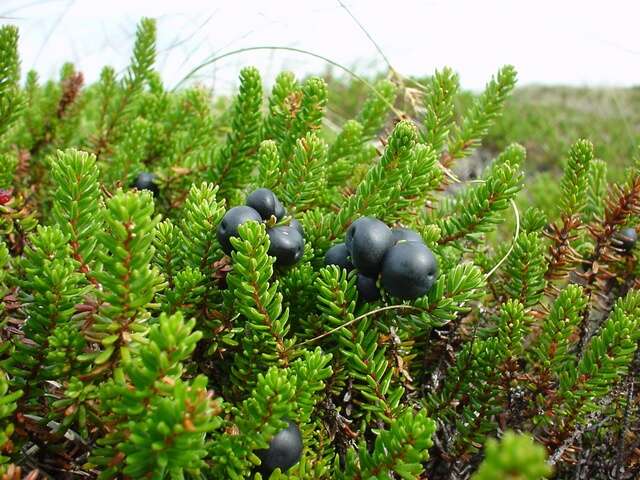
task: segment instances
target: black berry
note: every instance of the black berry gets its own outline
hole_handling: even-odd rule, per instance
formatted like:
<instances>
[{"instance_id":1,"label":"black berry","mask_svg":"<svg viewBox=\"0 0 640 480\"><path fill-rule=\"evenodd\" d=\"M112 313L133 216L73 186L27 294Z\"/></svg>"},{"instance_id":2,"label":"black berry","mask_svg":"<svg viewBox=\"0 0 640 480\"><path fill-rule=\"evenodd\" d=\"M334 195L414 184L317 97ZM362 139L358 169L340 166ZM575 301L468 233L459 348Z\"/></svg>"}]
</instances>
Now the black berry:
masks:
<instances>
[{"instance_id":1,"label":"black berry","mask_svg":"<svg viewBox=\"0 0 640 480\"><path fill-rule=\"evenodd\" d=\"M301 223L297 220L298 219L293 218L290 223L290 226L298 231L303 238L304 236L304 230Z\"/></svg>"},{"instance_id":2,"label":"black berry","mask_svg":"<svg viewBox=\"0 0 640 480\"><path fill-rule=\"evenodd\" d=\"M340 243L333 246L327 251L325 256L324 263L326 266L331 265L336 265L340 267L349 271L353 270L353 265L349 257L349 253L345 243Z\"/></svg>"},{"instance_id":3,"label":"black berry","mask_svg":"<svg viewBox=\"0 0 640 480\"><path fill-rule=\"evenodd\" d=\"M151 191L154 197L157 197L159 194L159 188L155 180L156 176L152 173L144 172L138 175L132 185L132 186L138 190L146 190Z\"/></svg>"},{"instance_id":4,"label":"black berry","mask_svg":"<svg viewBox=\"0 0 640 480\"><path fill-rule=\"evenodd\" d=\"M637 231L633 228L624 228L616 237L617 243L619 244L619 248L623 251L628 253L632 250L636 243L637 239Z\"/></svg>"},{"instance_id":5,"label":"black berry","mask_svg":"<svg viewBox=\"0 0 640 480\"><path fill-rule=\"evenodd\" d=\"M246 205L256 210L261 215L262 219L267 220L273 215L276 216L276 208L278 205L282 207L275 194L270 190L266 188L259 188L249 195L246 200Z\"/></svg>"},{"instance_id":6,"label":"black berry","mask_svg":"<svg viewBox=\"0 0 640 480\"><path fill-rule=\"evenodd\" d=\"M288 420L288 427L280 431L271 439L268 449L254 451L261 461L261 469L266 479L279 467L283 473L300 461L303 446L301 433L298 427L292 422Z\"/></svg>"},{"instance_id":7,"label":"black berry","mask_svg":"<svg viewBox=\"0 0 640 480\"><path fill-rule=\"evenodd\" d=\"M217 238L224 252L230 255L232 248L229 238L238 236L238 227L245 222L251 221L262 222L262 219L259 213L253 208L246 206L236 206L227 211L217 229Z\"/></svg>"},{"instance_id":8,"label":"black berry","mask_svg":"<svg viewBox=\"0 0 640 480\"><path fill-rule=\"evenodd\" d=\"M275 213L276 218L279 222L286 214L286 210L280 201L276 198Z\"/></svg>"},{"instance_id":9,"label":"black berry","mask_svg":"<svg viewBox=\"0 0 640 480\"><path fill-rule=\"evenodd\" d=\"M382 260L385 254L393 244L393 239L391 231L388 226L381 221L371 217L361 217L352 224L347 231L346 236L346 242L347 248L350 252L353 265L357 268L360 273L370 277L376 277L380 270Z\"/></svg>"},{"instance_id":10,"label":"black berry","mask_svg":"<svg viewBox=\"0 0 640 480\"><path fill-rule=\"evenodd\" d=\"M361 299L367 302L372 302L377 300L381 298L380 292L376 284L376 279L365 276L361 274L358 274L357 279L357 288L359 296Z\"/></svg>"},{"instance_id":11,"label":"black berry","mask_svg":"<svg viewBox=\"0 0 640 480\"><path fill-rule=\"evenodd\" d=\"M304 239L296 229L290 226L277 226L268 230L268 234L271 242L268 253L276 258L277 265L292 265L296 263L302 258L304 251Z\"/></svg>"},{"instance_id":12,"label":"black berry","mask_svg":"<svg viewBox=\"0 0 640 480\"><path fill-rule=\"evenodd\" d=\"M384 258L381 275L381 283L384 290L394 297L407 300L420 297L427 293L435 282L438 271L437 261L430 249L420 242L401 242L390 249Z\"/></svg>"},{"instance_id":13,"label":"black berry","mask_svg":"<svg viewBox=\"0 0 640 480\"><path fill-rule=\"evenodd\" d=\"M393 241L394 245L401 241L408 241L423 242L422 236L413 230L405 228L393 228L392 231Z\"/></svg>"}]
</instances>

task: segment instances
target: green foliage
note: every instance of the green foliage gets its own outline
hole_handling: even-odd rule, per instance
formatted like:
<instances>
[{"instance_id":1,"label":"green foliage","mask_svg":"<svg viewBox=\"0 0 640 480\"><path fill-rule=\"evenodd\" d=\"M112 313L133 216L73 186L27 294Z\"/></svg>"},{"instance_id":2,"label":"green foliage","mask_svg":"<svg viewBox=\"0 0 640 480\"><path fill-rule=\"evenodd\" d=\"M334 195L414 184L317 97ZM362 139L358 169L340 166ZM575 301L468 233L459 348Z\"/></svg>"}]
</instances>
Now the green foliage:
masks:
<instances>
[{"instance_id":1,"label":"green foliage","mask_svg":"<svg viewBox=\"0 0 640 480\"><path fill-rule=\"evenodd\" d=\"M289 167L283 176L280 188L276 189L279 198L291 207L291 211L304 211L313 205L317 192L323 191L326 187L326 175L327 151L326 144L314 134L310 133L297 141Z\"/></svg>"},{"instance_id":2,"label":"green foliage","mask_svg":"<svg viewBox=\"0 0 640 480\"><path fill-rule=\"evenodd\" d=\"M226 279L229 286L228 298L232 298L234 309L243 317L244 333L241 352L236 360L233 377L236 388L245 390L261 367L273 365L288 366L291 359L291 348L295 340L286 338L289 330L288 321L289 312L282 304L282 295L278 290L278 282L268 283L273 273L274 258L268 255L269 241L264 225L250 222L239 228L240 238L231 240L235 250L232 254L234 269Z\"/></svg>"},{"instance_id":3,"label":"green foliage","mask_svg":"<svg viewBox=\"0 0 640 480\"><path fill-rule=\"evenodd\" d=\"M210 178L221 186L222 192L227 195L235 189L240 188L245 185L253 168L250 158L255 154L260 142L260 133L262 94L262 85L260 76L256 68L244 68L240 75L240 90L234 103L231 121L231 129L221 150L217 153Z\"/></svg>"},{"instance_id":4,"label":"green foliage","mask_svg":"<svg viewBox=\"0 0 640 480\"><path fill-rule=\"evenodd\" d=\"M235 412L237 435L219 435L212 445L212 456L218 460L212 471L214 476L236 479L246 478L244 472L248 472L253 466L259 464L259 460L253 451L262 448L267 448L269 439L286 426L284 419L289 417L293 414L295 390L288 377L288 370L272 367L264 374L258 374L256 385L249 398L245 400Z\"/></svg>"},{"instance_id":5,"label":"green foliage","mask_svg":"<svg viewBox=\"0 0 640 480\"><path fill-rule=\"evenodd\" d=\"M562 408L566 416L564 421L570 423L581 420L586 414L598 409L597 401L608 393L619 378L626 374L634 353L637 347L638 337L638 314L640 310L640 294L636 291L632 291L624 297L617 301L610 316L604 323L600 332L591 339L575 368L567 368L561 373L559 394L566 400Z\"/></svg>"},{"instance_id":6,"label":"green foliage","mask_svg":"<svg viewBox=\"0 0 640 480\"><path fill-rule=\"evenodd\" d=\"M255 182L256 185L260 185L264 188L274 189L277 184L279 161L279 156L276 142L272 140L265 140L260 145L257 156L258 168L258 173Z\"/></svg>"},{"instance_id":7,"label":"green foliage","mask_svg":"<svg viewBox=\"0 0 640 480\"><path fill-rule=\"evenodd\" d=\"M136 33L136 41L134 47L130 66L123 79L122 83L125 89L129 89L134 93L141 88L144 81L149 79L152 72L152 68L155 61L156 49L155 45L157 32L155 20L148 18L143 18L139 24Z\"/></svg>"},{"instance_id":8,"label":"green foliage","mask_svg":"<svg viewBox=\"0 0 640 480\"><path fill-rule=\"evenodd\" d=\"M332 144L328 153L328 157L330 170L330 180L332 185L340 185L352 174L353 164L357 160L357 156L361 151L363 142L364 132L362 124L355 120L349 120L344 124L342 129Z\"/></svg>"},{"instance_id":9,"label":"green foliage","mask_svg":"<svg viewBox=\"0 0 640 480\"><path fill-rule=\"evenodd\" d=\"M356 118L347 120L329 148L327 168L328 185L334 189L328 200L335 203L340 201L340 187L354 175L354 169L360 166L365 166L375 155L375 149L370 141L381 131L385 124L385 120L397 94L397 86L389 80L383 79L375 83L374 90L368 96Z\"/></svg>"},{"instance_id":10,"label":"green foliage","mask_svg":"<svg viewBox=\"0 0 640 480\"><path fill-rule=\"evenodd\" d=\"M0 370L0 444L3 453L12 453L10 438L14 432L14 425L8 421L10 417L16 409L17 405L16 401L23 395L21 390L11 392L9 389L9 383L5 372ZM4 473L3 466L11 459L4 455L0 455L0 472Z\"/></svg>"},{"instance_id":11,"label":"green foliage","mask_svg":"<svg viewBox=\"0 0 640 480\"><path fill-rule=\"evenodd\" d=\"M0 242L0 295L3 299L8 291L7 279L8 275L8 270L10 266L11 256L9 251L7 247L4 242ZM2 304L2 308L4 308L4 304Z\"/></svg>"},{"instance_id":12,"label":"green foliage","mask_svg":"<svg viewBox=\"0 0 640 480\"><path fill-rule=\"evenodd\" d=\"M122 469L123 474L138 478L146 476L181 478L186 471L196 475L205 465L203 459L206 454L205 434L219 427L222 421L216 416L222 412L219 400L212 399L206 388L207 380L201 375L189 382L181 379L183 368L182 364L191 354L201 336L201 332L192 332L195 321L184 322L181 313L171 316L161 315L157 324L150 329L147 344L142 346L137 356L125 361L119 374L104 384L100 393L105 409L110 414L106 422L114 424L113 431L100 442L101 446L94 453L93 462L106 467L100 478L113 478L119 470L113 459L119 451L126 457L126 465Z\"/></svg>"},{"instance_id":13,"label":"green foliage","mask_svg":"<svg viewBox=\"0 0 640 480\"><path fill-rule=\"evenodd\" d=\"M507 432L499 442L491 438L486 444L486 457L476 473L472 476L472 480L491 480L501 478L507 478L515 480L537 480L550 477L551 469L545 462L546 453L543 448L535 444L533 440L525 435L518 435L512 432Z\"/></svg>"},{"instance_id":14,"label":"green foliage","mask_svg":"<svg viewBox=\"0 0 640 480\"><path fill-rule=\"evenodd\" d=\"M503 220L503 211L509 207L509 203L522 188L523 175L519 168L505 161L493 167L483 183L471 188L464 190L451 209L442 210L433 215L442 233L438 243L446 244L466 239L472 240L477 232L488 232Z\"/></svg>"},{"instance_id":15,"label":"green foliage","mask_svg":"<svg viewBox=\"0 0 640 480\"><path fill-rule=\"evenodd\" d=\"M523 169L527 153L525 148L518 144L510 144L498 156L493 162L490 168L486 170L485 176L487 176L494 171L494 169L503 165L507 164L513 168L518 169Z\"/></svg>"},{"instance_id":16,"label":"green foliage","mask_svg":"<svg viewBox=\"0 0 640 480\"><path fill-rule=\"evenodd\" d=\"M397 186L403 174L408 170L410 171L409 166L412 162L413 151L416 146L418 137L416 127L408 122L399 122L394 129L384 153L377 164L370 168L354 195L349 200L345 208L351 216L356 212L362 215L368 215L377 216L383 214L390 202L394 200L400 192Z\"/></svg>"},{"instance_id":17,"label":"green foliage","mask_svg":"<svg viewBox=\"0 0 640 480\"><path fill-rule=\"evenodd\" d=\"M376 439L373 452L369 454L363 445L360 449L360 454L357 458L353 453L347 457L345 472L337 478L351 478L355 479L368 478L382 479L389 478L393 472L403 479L410 479L417 478L423 471L422 463L427 459L427 450L432 443L431 437L435 430L435 423L425 415L424 411L418 412L407 411L391 425L390 429L381 431Z\"/></svg>"},{"instance_id":18,"label":"green foliage","mask_svg":"<svg viewBox=\"0 0 640 480\"><path fill-rule=\"evenodd\" d=\"M429 92L426 103L426 112L424 120L425 131L424 140L432 149L440 154L449 136L454 120L454 101L459 88L459 83L458 76L449 67L435 72L429 84Z\"/></svg>"},{"instance_id":19,"label":"green foliage","mask_svg":"<svg viewBox=\"0 0 640 480\"><path fill-rule=\"evenodd\" d=\"M104 176L107 184L114 186L121 185L130 185L135 179L137 173L144 169L144 163L149 155L149 149L153 139L153 130L150 122L143 118L135 118L131 122L118 144L113 150L112 158L106 171Z\"/></svg>"},{"instance_id":20,"label":"green foliage","mask_svg":"<svg viewBox=\"0 0 640 480\"><path fill-rule=\"evenodd\" d=\"M71 324L75 304L82 298L81 275L75 272L76 264L70 257L70 249L60 228L56 227L38 227L35 234L30 237L31 243L26 250L22 266L24 270L24 285L30 285L29 295L24 295L23 306L30 317L23 330L24 338L15 337L15 351L10 360L8 371L13 375L15 383L24 389L26 400L41 394L42 380L58 378L61 373L68 373L77 361L75 358L83 345L76 328ZM64 338L71 344L70 359L65 354L66 348L60 348Z\"/></svg>"},{"instance_id":21,"label":"green foliage","mask_svg":"<svg viewBox=\"0 0 640 480\"><path fill-rule=\"evenodd\" d=\"M573 145L569 153L569 157L564 176L561 183L562 193L561 199L563 212L567 214L578 213L583 209L586 203L586 198L584 194L588 185L588 176L593 158L593 146L588 140L581 140Z\"/></svg>"},{"instance_id":22,"label":"green foliage","mask_svg":"<svg viewBox=\"0 0 640 480\"><path fill-rule=\"evenodd\" d=\"M527 319L522 305L516 301L511 300L501 306L500 313L495 322L495 327L486 331L486 335L465 344L458 354L454 365L440 391L430 394L427 399L427 403L432 411L436 412L438 418L456 421L458 436L453 445L453 450L459 454L475 450L482 439L497 428L493 417L501 411L504 398L508 393L503 377L507 371L509 362L521 354L523 347L523 341L527 331Z\"/></svg>"},{"instance_id":23,"label":"green foliage","mask_svg":"<svg viewBox=\"0 0 640 480\"><path fill-rule=\"evenodd\" d=\"M513 67L502 68L479 97L460 91L457 74L445 67L414 89L394 72L363 87L353 84L333 101L335 88L316 76L297 81L291 72L279 74L267 100L258 70L242 69L238 94L231 99L215 97L201 85L168 91L155 67L155 21L144 18L138 27L131 63L122 76L106 66L96 84L84 86L81 72L66 63L55 80L39 80L34 71L19 79L16 29L0 29L0 148L2 200L0 226L0 472L11 479L38 469L53 478L78 474L95 478L262 478L260 453L290 420L302 435L302 456L287 472L276 470L271 479L398 478L408 479L539 478L550 475L542 443L558 478L588 477L602 478L615 468L633 477L638 395L633 379L638 375L639 308L637 248L625 252L614 238L621 227L635 227L640 213L640 181L633 170L624 185L607 184L607 150L584 139L572 145L561 182L552 173L524 177L525 157L532 153L529 143L503 143L492 161L467 184L454 163L481 145L497 121L516 77ZM399 302L383 290L379 300L367 303L358 292L358 274L323 264L328 248L342 241L350 224L363 214L418 232L439 263L434 286L420 298ZM230 255L224 255L215 233L225 213L258 187L272 188L288 211L282 225L295 216L305 229L305 255L295 266L277 266L269 253L272 222L241 224ZM159 195L130 188L131 180L143 171L155 174Z\"/></svg>"},{"instance_id":24,"label":"green foliage","mask_svg":"<svg viewBox=\"0 0 640 480\"><path fill-rule=\"evenodd\" d=\"M3 137L17 117L22 103L22 95L19 89L18 31L16 27L7 25L0 28L0 140L4 140Z\"/></svg>"},{"instance_id":25,"label":"green foliage","mask_svg":"<svg viewBox=\"0 0 640 480\"><path fill-rule=\"evenodd\" d=\"M213 263L220 255L219 248L215 235L215 231L224 214L224 202L217 199L218 187L208 183L204 183L199 186L192 186L182 210L181 229L179 235L175 233L175 240L170 236L163 244L165 251L165 258L170 255L171 258L182 259L185 265L198 269L205 274L210 272Z\"/></svg>"},{"instance_id":26,"label":"green foliage","mask_svg":"<svg viewBox=\"0 0 640 480\"><path fill-rule=\"evenodd\" d=\"M539 235L535 232L524 232L518 236L514 244L514 248L507 260L504 272L508 280L505 286L505 290L511 298L520 301L526 307L533 307L538 303L543 293L545 285L544 275L546 270L545 253L544 245Z\"/></svg>"},{"instance_id":27,"label":"green foliage","mask_svg":"<svg viewBox=\"0 0 640 480\"><path fill-rule=\"evenodd\" d=\"M395 126L383 155L377 163L370 167L354 194L345 201L338 215L334 216L333 232L337 233L345 223L344 219L358 215L368 215L377 217L391 223L395 220L414 213L415 208L423 204L429 194L440 183L441 173L436 166L435 152L427 147L417 143L418 135L416 127L410 123L402 121ZM387 209L388 205L398 205L393 211Z\"/></svg>"},{"instance_id":28,"label":"green foliage","mask_svg":"<svg viewBox=\"0 0 640 480\"><path fill-rule=\"evenodd\" d=\"M394 83L386 79L380 79L374 86L376 92L371 92L369 96L364 103L355 120L362 126L362 136L366 139L372 138L381 130L384 125L384 120L397 95L398 88Z\"/></svg>"},{"instance_id":29,"label":"green foliage","mask_svg":"<svg viewBox=\"0 0 640 480\"><path fill-rule=\"evenodd\" d=\"M8 190L11 186L13 182L13 178L15 174L16 168L18 164L18 159L16 156L4 153L5 154L0 154L0 164L3 165L3 171L0 172L0 188Z\"/></svg>"},{"instance_id":30,"label":"green foliage","mask_svg":"<svg viewBox=\"0 0 640 480\"><path fill-rule=\"evenodd\" d=\"M370 319L366 318L348 328L338 328L343 324L353 323L354 319L356 289L354 276L347 276L345 271L333 266L321 270L317 283L319 307L322 313L320 320L327 332L334 333L336 347L335 352L340 361L341 367L346 370L351 380L356 383L358 395L362 397L365 412L372 413L385 423L391 424L402 408L400 403L404 390L401 386L391 386L393 372L385 355L385 349L378 346L379 333Z\"/></svg>"},{"instance_id":31,"label":"green foliage","mask_svg":"<svg viewBox=\"0 0 640 480\"><path fill-rule=\"evenodd\" d=\"M238 432L234 435L217 435L211 446L213 455L217 460L212 470L212 475L236 479L244 478L249 470L261 462L253 451L268 448L268 441L280 430L286 427L285 419L296 419L300 421L308 419L318 399L313 393L324 389L323 381L331 374L331 369L326 366L331 357L318 351L308 352L305 357L297 360L288 368L271 367L266 373L257 374L257 382L249 398L245 399L239 407L233 409L232 414L236 422L232 425Z\"/></svg>"},{"instance_id":32,"label":"green foliage","mask_svg":"<svg viewBox=\"0 0 640 480\"><path fill-rule=\"evenodd\" d=\"M587 200L583 213L584 218L588 221L603 218L604 214L604 207L607 190L607 165L605 161L595 159L590 164L590 170L588 175Z\"/></svg>"},{"instance_id":33,"label":"green foliage","mask_svg":"<svg viewBox=\"0 0 640 480\"><path fill-rule=\"evenodd\" d=\"M448 155L453 159L460 158L468 155L471 150L479 145L481 140L487 133L490 125L500 114L506 98L513 89L516 81L516 70L511 66L505 66L498 73L487 85L483 93L474 102L465 115L462 125L454 127L448 143ZM445 79L445 87L449 82L449 87L453 88L455 80Z\"/></svg>"},{"instance_id":34,"label":"green foliage","mask_svg":"<svg viewBox=\"0 0 640 480\"><path fill-rule=\"evenodd\" d=\"M53 201L52 213L52 219L64 232L71 248L73 258L78 262L80 271L87 273L95 257L97 245L97 236L102 226L103 207L101 203L99 187L99 173L95 161L95 156L73 149L58 153L51 163L51 172L52 178L57 187Z\"/></svg>"},{"instance_id":35,"label":"green foliage","mask_svg":"<svg viewBox=\"0 0 640 480\"><path fill-rule=\"evenodd\" d=\"M539 363L539 367L553 373L557 379L562 372L571 370L575 368L574 357L570 354L574 336L581 320L581 316L588 303L581 288L575 285L571 285L563 290L553 304L550 312L543 325L541 333L532 352L535 358Z\"/></svg>"},{"instance_id":36,"label":"green foliage","mask_svg":"<svg viewBox=\"0 0 640 480\"><path fill-rule=\"evenodd\" d=\"M301 88L301 93L302 97L298 111L288 133L290 138L297 139L304 137L307 133L317 131L320 127L328 97L327 84L321 79L316 77L312 77L305 81ZM283 158L289 158L290 152L288 149L283 152Z\"/></svg>"},{"instance_id":37,"label":"green foliage","mask_svg":"<svg viewBox=\"0 0 640 480\"><path fill-rule=\"evenodd\" d=\"M92 327L92 337L98 339L104 348L99 353L90 355L96 365L101 365L111 360L114 354L116 358L128 355L128 343L142 340L147 330L146 325L149 316L145 309L152 300L162 281L161 273L150 265L154 254L154 229L158 219L153 217L153 202L150 192L138 194L120 191L106 202L105 223L106 229L100 232L98 238L101 248L97 258L104 267L94 275L103 287L99 294L102 305L101 311Z\"/></svg>"},{"instance_id":38,"label":"green foliage","mask_svg":"<svg viewBox=\"0 0 640 480\"><path fill-rule=\"evenodd\" d=\"M321 79L313 77L308 79L302 85L298 85L292 73L284 72L277 77L270 101L269 115L265 121L265 133L267 138L278 142L282 170L280 180L290 167L290 162L297 140L319 129L327 101L327 86Z\"/></svg>"},{"instance_id":39,"label":"green foliage","mask_svg":"<svg viewBox=\"0 0 640 480\"><path fill-rule=\"evenodd\" d=\"M291 136L289 132L291 127L292 121L296 118L300 104L301 96L301 92L294 75L290 72L281 72L277 77L273 86L269 100L269 113L264 122L264 137L275 141L284 148Z\"/></svg>"},{"instance_id":40,"label":"green foliage","mask_svg":"<svg viewBox=\"0 0 640 480\"><path fill-rule=\"evenodd\" d=\"M354 193L342 201L338 212L325 212L315 208L303 221L308 239L315 249L325 250L331 241L342 236L351 221L361 215L376 216L388 222L411 215L416 207L422 204L430 193L430 189L439 183L441 174L435 165L434 152L427 147L418 144L418 133L416 127L409 122L403 121L396 125L390 137L386 148L380 159L369 168ZM389 210L389 204L398 205L399 209ZM412 182L410 175L415 175L420 182Z\"/></svg>"},{"instance_id":41,"label":"green foliage","mask_svg":"<svg viewBox=\"0 0 640 480\"><path fill-rule=\"evenodd\" d=\"M477 266L469 263L462 263L451 268L446 274L442 274L434 286L427 295L419 299L414 304L424 312L410 315L416 323L417 333L422 333L434 326L443 325L455 319L459 313L469 312L469 307L465 304L470 301L478 300L483 294L485 286L485 279Z\"/></svg>"},{"instance_id":42,"label":"green foliage","mask_svg":"<svg viewBox=\"0 0 640 480\"><path fill-rule=\"evenodd\" d=\"M101 104L97 138L95 142L95 151L98 156L109 151L110 144L128 130L128 121L132 119L134 105L146 82L150 79L156 54L156 24L154 19L144 18L139 23L136 33L136 39L130 64L120 82L116 82L114 70L109 67L103 69L100 82L98 86Z\"/></svg>"}]
</instances>

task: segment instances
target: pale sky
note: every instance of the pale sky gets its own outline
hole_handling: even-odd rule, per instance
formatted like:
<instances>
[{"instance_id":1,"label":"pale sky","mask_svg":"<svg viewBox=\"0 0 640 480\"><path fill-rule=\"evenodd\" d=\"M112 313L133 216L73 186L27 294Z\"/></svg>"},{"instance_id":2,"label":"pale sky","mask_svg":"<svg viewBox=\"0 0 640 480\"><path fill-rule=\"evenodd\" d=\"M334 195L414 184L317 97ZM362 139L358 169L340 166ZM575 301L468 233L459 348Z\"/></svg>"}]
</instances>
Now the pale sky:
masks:
<instances>
[{"instance_id":1,"label":"pale sky","mask_svg":"<svg viewBox=\"0 0 640 480\"><path fill-rule=\"evenodd\" d=\"M406 75L425 75L447 65L459 72L463 87L480 89L494 72L505 63L514 64L519 74L519 84L551 84L625 86L640 84L640 0L422 0L342 0L378 44L396 70ZM18 24L21 34L20 48L24 71L35 67L43 78L55 77L64 61L73 61L89 81L95 80L105 63L121 69L126 66L131 53L136 23L141 16L150 16L158 19L159 52L157 65L167 85L173 86L194 67L212 56L242 48L260 46L285 46L308 50L365 74L374 66L381 68L386 64L374 46L337 0L224 0L0 0L0 14L5 22ZM325 70L325 62L299 53L276 51L251 51L228 57L203 70L199 78L221 90L234 89L239 69L247 65L257 65L268 84L281 69L288 69L300 76Z\"/></svg>"}]
</instances>

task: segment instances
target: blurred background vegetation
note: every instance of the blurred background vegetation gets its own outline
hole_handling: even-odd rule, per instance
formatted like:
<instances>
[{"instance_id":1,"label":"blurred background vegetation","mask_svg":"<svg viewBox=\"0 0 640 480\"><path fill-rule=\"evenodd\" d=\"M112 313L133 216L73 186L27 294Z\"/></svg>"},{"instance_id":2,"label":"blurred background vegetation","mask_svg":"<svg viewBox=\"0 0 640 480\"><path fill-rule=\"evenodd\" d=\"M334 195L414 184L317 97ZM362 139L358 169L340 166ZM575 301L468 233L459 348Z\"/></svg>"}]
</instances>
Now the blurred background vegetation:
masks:
<instances>
[{"instance_id":1,"label":"blurred background vegetation","mask_svg":"<svg viewBox=\"0 0 640 480\"><path fill-rule=\"evenodd\" d=\"M517 88L506 102L504 112L490 129L479 150L456 171L462 180L474 179L490 161L509 144L516 142L524 146L527 151L525 187L517 201L522 214L527 208L538 207L553 218L558 212L559 180L569 147L579 138L587 138L594 142L596 157L606 162L608 181L619 181L624 178L626 170L639 155L638 141L640 137L640 87L618 88L603 88L531 85ZM330 95L327 130L338 128L346 119L353 118L370 90L369 86L360 81L327 71L323 76L329 84ZM461 95L456 107L458 116L470 106L477 93L466 91ZM403 111L411 111L410 99L400 94L396 106ZM513 217L500 228L503 234L513 230L514 222ZM412 81L426 86L428 78L418 78L408 81L411 90ZM413 112L414 120L421 121L418 113ZM379 77L367 79L371 84Z\"/></svg>"},{"instance_id":2,"label":"blurred background vegetation","mask_svg":"<svg viewBox=\"0 0 640 480\"><path fill-rule=\"evenodd\" d=\"M597 157L608 162L610 179L619 179L623 174L623 168L635 154L637 142L640 135L640 86L629 88L602 88L551 86L526 86L517 88L507 101L503 114L492 127L482 147L495 154L514 141L521 144L528 150L527 173L544 173L557 174L561 168L565 153L576 138L590 138L594 144ZM369 92L369 87L360 81L336 76L330 72L323 74L330 87L330 107L329 118L337 124L353 117ZM468 91L463 94L457 106L460 114L470 105L475 94ZM426 86L427 78L414 80ZM400 97L400 109L404 106Z\"/></svg>"}]
</instances>

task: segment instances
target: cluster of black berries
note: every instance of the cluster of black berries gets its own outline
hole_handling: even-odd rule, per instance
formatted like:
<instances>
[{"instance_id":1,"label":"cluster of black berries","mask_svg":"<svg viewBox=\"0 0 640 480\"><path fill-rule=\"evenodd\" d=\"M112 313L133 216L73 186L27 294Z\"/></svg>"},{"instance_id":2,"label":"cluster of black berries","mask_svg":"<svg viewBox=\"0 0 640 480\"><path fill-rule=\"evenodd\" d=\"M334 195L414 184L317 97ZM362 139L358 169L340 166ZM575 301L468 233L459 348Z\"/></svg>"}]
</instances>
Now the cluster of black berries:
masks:
<instances>
[{"instance_id":1,"label":"cluster of black berries","mask_svg":"<svg viewBox=\"0 0 640 480\"><path fill-rule=\"evenodd\" d=\"M301 432L295 423L288 421L288 427L280 431L271 439L268 449L255 451L256 454L261 461L260 470L264 477L267 479L276 468L280 468L283 473L300 461L303 446Z\"/></svg>"},{"instance_id":2,"label":"cluster of black berries","mask_svg":"<svg viewBox=\"0 0 640 480\"><path fill-rule=\"evenodd\" d=\"M227 211L217 229L217 238L225 253L230 254L233 249L229 238L238 236L238 227L247 221L266 222L272 225L285 217L286 210L273 192L265 188L259 188L248 196L244 205L234 207ZM289 225L270 226L267 231L270 241L269 255L276 257L276 264L286 266L295 264L302 258L304 251L304 232L301 224L295 219L291 219Z\"/></svg>"},{"instance_id":3,"label":"cluster of black berries","mask_svg":"<svg viewBox=\"0 0 640 480\"><path fill-rule=\"evenodd\" d=\"M328 250L325 257L325 265L337 265L349 271L355 268L358 272L357 286L360 297L369 302L378 300L381 296L377 281L379 276L383 289L390 295L398 299L407 300L418 298L426 294L435 282L439 270L436 258L417 232L403 228L390 228L380 220L370 217L362 217L351 224L347 231L345 243L335 245Z\"/></svg>"}]
</instances>

